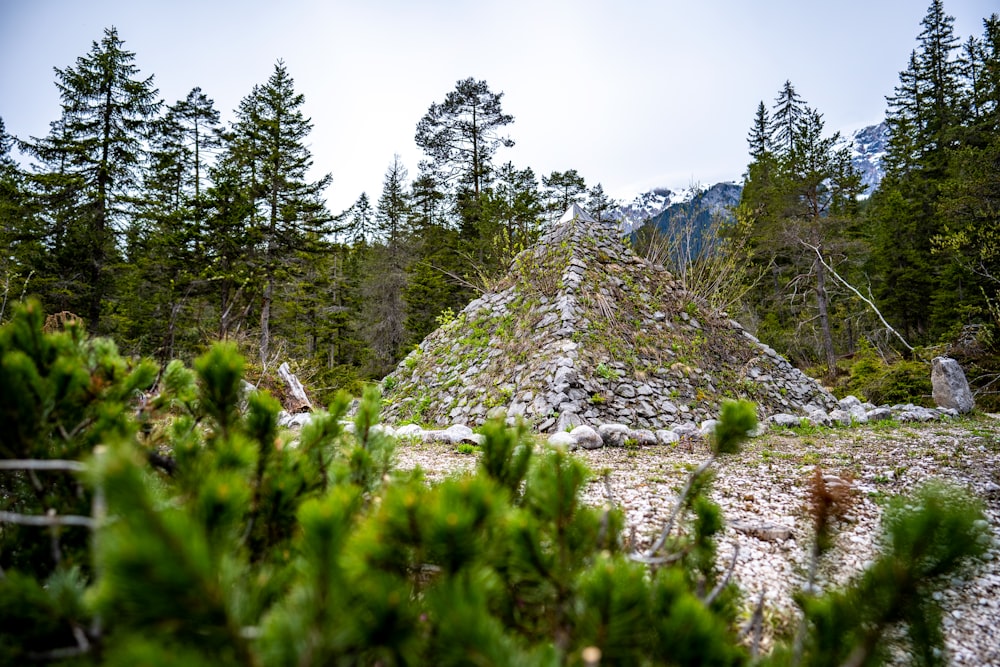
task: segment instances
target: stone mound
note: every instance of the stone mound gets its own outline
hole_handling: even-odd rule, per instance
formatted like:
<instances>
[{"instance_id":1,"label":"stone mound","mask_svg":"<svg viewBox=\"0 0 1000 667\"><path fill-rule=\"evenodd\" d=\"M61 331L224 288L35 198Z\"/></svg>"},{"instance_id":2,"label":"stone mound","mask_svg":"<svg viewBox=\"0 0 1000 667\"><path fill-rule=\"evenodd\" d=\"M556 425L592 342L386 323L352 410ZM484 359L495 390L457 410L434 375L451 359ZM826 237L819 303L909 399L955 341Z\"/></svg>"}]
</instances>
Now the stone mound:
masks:
<instances>
[{"instance_id":1,"label":"stone mound","mask_svg":"<svg viewBox=\"0 0 1000 667\"><path fill-rule=\"evenodd\" d=\"M455 424L479 425L491 416L505 415L510 422L522 418L538 432L562 431L577 426L616 423L652 430L714 418L725 398L745 398L757 404L761 419L776 413L802 413L837 407L836 398L724 314L708 310L661 266L653 265L634 254L609 225L596 221L575 205L530 248L518 255L504 279L491 291L472 301L458 316L429 335L382 383L386 423Z\"/></svg>"}]
</instances>

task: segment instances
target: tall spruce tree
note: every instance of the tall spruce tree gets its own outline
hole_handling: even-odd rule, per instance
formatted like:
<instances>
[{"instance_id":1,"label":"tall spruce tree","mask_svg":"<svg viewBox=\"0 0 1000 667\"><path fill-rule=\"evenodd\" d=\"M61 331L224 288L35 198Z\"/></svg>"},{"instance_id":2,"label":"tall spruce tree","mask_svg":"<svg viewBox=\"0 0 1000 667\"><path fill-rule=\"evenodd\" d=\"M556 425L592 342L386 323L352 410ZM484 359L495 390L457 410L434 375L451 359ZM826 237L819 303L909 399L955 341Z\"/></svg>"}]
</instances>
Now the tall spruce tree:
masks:
<instances>
[{"instance_id":1,"label":"tall spruce tree","mask_svg":"<svg viewBox=\"0 0 1000 667\"><path fill-rule=\"evenodd\" d=\"M852 166L848 149L838 147L839 133L825 137L822 115L801 100L789 81L777 98L772 122L761 104L758 108L748 138L749 151L754 158L748 168L739 210L742 218L751 222L757 261L770 268L773 299L759 299L758 316L764 324L765 336L774 340L781 338L795 356L824 359L830 375L836 374L837 347L827 264L833 254L845 257L844 227L856 214L855 198L861 192L860 177ZM806 337L803 326L815 322L815 335ZM795 298L806 293L814 295L808 303ZM799 341L797 350L790 347L792 340ZM813 339L815 344L802 344Z\"/></svg>"},{"instance_id":2,"label":"tall spruce tree","mask_svg":"<svg viewBox=\"0 0 1000 667\"><path fill-rule=\"evenodd\" d=\"M886 316L897 325L911 342L930 342L948 328L969 297L967 278L957 265L946 257L934 258L934 239L942 233L942 221L938 208L941 184L946 174L950 151L958 145L963 122L960 60L954 57L959 42L953 30L954 18L945 14L941 0L933 0L922 22L917 48L911 55L906 70L900 73L900 84L888 101L887 121L890 131L886 162L886 176L872 199L870 210L873 252L872 271L881 275L875 294Z\"/></svg>"},{"instance_id":3,"label":"tall spruce tree","mask_svg":"<svg viewBox=\"0 0 1000 667\"><path fill-rule=\"evenodd\" d=\"M0 257L0 323L4 320L11 302L20 298L29 288L34 272L41 267L46 255L43 244L44 235L28 191L27 178L11 152L17 140L7 133L3 119L0 117L0 247L8 249Z\"/></svg>"},{"instance_id":4,"label":"tall spruce tree","mask_svg":"<svg viewBox=\"0 0 1000 667\"><path fill-rule=\"evenodd\" d=\"M241 164L248 176L249 199L253 202L251 226L255 240L260 239L255 263L260 273L259 313L260 317L259 351L262 359L266 359L270 351L272 332L272 309L279 280L288 276L288 259L298 251L321 251L323 235L332 219L326 209L323 193L332 180L329 174L310 182L307 177L313 161L305 141L312 128L312 122L303 115L304 95L294 91L294 82L283 62L279 60L266 84L259 86L241 103L238 121L233 125L229 148L232 159Z\"/></svg>"},{"instance_id":5,"label":"tall spruce tree","mask_svg":"<svg viewBox=\"0 0 1000 667\"><path fill-rule=\"evenodd\" d=\"M542 181L546 199L546 210L550 217L558 218L571 204L582 202L586 196L586 185L584 177L573 168L564 172L554 171L548 176L543 176Z\"/></svg>"},{"instance_id":6,"label":"tall spruce tree","mask_svg":"<svg viewBox=\"0 0 1000 667\"><path fill-rule=\"evenodd\" d=\"M33 138L25 146L39 161L35 169L35 180L43 197L57 199L61 205L51 212L48 222L51 245L57 253L57 271L64 276L72 276L70 305L84 316L91 331L104 331L108 328L102 320L105 301L113 291L111 269L119 255L120 239L133 213L132 201L140 182L140 171L145 155L144 142L149 122L160 106L152 77L139 78L134 53L125 49L116 29L106 28L102 40L93 43L89 53L78 58L74 66L55 70L63 114L46 139Z\"/></svg>"},{"instance_id":7,"label":"tall spruce tree","mask_svg":"<svg viewBox=\"0 0 1000 667\"><path fill-rule=\"evenodd\" d=\"M365 283L361 291L365 299L361 315L365 338L372 350L369 371L374 377L380 377L390 372L400 358L406 338L405 324L406 320L404 296L406 288L407 271L411 258L409 250L410 240L408 226L410 205L406 185L407 171L396 154L385 175L382 192L375 211L376 233L377 242L372 249L365 273Z\"/></svg>"}]
</instances>

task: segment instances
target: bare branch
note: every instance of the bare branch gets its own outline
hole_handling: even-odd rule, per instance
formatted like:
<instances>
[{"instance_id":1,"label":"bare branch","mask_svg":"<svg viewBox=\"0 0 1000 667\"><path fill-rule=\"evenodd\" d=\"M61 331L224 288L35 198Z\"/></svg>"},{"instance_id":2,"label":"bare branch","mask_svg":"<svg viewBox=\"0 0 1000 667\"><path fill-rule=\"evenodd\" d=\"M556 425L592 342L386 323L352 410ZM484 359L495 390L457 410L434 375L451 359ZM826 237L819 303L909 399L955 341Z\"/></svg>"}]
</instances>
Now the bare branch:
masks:
<instances>
[{"instance_id":1,"label":"bare branch","mask_svg":"<svg viewBox=\"0 0 1000 667\"><path fill-rule=\"evenodd\" d=\"M10 523L24 525L44 527L57 526L79 526L93 529L97 527L97 521L90 517L75 515L28 515L4 511L0 511L0 523Z\"/></svg>"},{"instance_id":2,"label":"bare branch","mask_svg":"<svg viewBox=\"0 0 1000 667\"><path fill-rule=\"evenodd\" d=\"M843 285L869 306L873 310L887 330L896 336L899 340L910 352L914 352L914 348L908 344L906 340L887 322L873 301L865 297L861 292L851 285L844 279L829 265L825 261L818 247L805 242L800 239L801 244L814 251L817 256L819 262Z\"/></svg>"},{"instance_id":3,"label":"bare branch","mask_svg":"<svg viewBox=\"0 0 1000 667\"><path fill-rule=\"evenodd\" d=\"M82 472L86 469L86 465L78 461L68 460L48 460L26 459L21 460L15 459L9 459L5 460L0 460L0 470L33 470Z\"/></svg>"},{"instance_id":4,"label":"bare branch","mask_svg":"<svg viewBox=\"0 0 1000 667\"><path fill-rule=\"evenodd\" d=\"M725 575L717 584L703 601L706 606L711 605L722 591L729 583L733 574L739 555L739 543L734 543L734 553Z\"/></svg>"},{"instance_id":5,"label":"bare branch","mask_svg":"<svg viewBox=\"0 0 1000 667\"><path fill-rule=\"evenodd\" d=\"M688 495L693 487L695 480L703 474L714 462L717 456L714 453L712 456L694 471L689 475L686 485L678 497L677 503L672 513L658 538L654 543L643 555L645 559L650 559L654 558L657 551L662 548L673 527L676 520L684 506ZM643 562L652 562L645 560L641 560Z\"/></svg>"}]
</instances>

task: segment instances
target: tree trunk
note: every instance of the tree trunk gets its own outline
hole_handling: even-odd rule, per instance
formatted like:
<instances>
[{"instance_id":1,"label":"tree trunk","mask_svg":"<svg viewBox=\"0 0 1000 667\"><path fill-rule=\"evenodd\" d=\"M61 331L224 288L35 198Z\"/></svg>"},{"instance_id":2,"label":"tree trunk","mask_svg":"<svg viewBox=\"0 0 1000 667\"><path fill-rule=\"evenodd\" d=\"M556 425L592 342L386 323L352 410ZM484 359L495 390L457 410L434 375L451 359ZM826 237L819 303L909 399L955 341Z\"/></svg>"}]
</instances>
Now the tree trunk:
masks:
<instances>
[{"instance_id":1,"label":"tree trunk","mask_svg":"<svg viewBox=\"0 0 1000 667\"><path fill-rule=\"evenodd\" d=\"M260 351L262 364L266 363L267 356L269 349L269 342L270 336L269 327L271 303L273 295L274 281L273 276L268 276L263 293L260 324L261 328Z\"/></svg>"},{"instance_id":2,"label":"tree trunk","mask_svg":"<svg viewBox=\"0 0 1000 667\"><path fill-rule=\"evenodd\" d=\"M828 313L827 294L825 287L825 267L820 261L813 261L817 279L816 287L817 303L822 338L828 369L828 377L832 379L836 376L836 358Z\"/></svg>"}]
</instances>

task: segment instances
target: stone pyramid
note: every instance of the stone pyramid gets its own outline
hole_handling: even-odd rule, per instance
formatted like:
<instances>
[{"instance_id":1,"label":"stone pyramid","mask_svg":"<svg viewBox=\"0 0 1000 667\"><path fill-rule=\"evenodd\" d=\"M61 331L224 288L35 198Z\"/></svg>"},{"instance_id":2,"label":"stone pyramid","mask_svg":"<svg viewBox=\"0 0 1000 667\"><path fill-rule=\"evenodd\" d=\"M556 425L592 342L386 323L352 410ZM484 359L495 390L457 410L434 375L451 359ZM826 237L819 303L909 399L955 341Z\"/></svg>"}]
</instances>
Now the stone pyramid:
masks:
<instances>
[{"instance_id":1,"label":"stone pyramid","mask_svg":"<svg viewBox=\"0 0 1000 667\"><path fill-rule=\"evenodd\" d=\"M533 246L518 255L503 280L430 335L383 380L384 417L388 423L453 424L479 425L491 416L504 415L512 421L521 417L538 432L555 432L581 424L620 423L636 429L664 429L715 418L724 398L745 398L757 404L760 418L779 412L805 414L811 409L836 407L836 398L722 313L708 311L661 266L653 265L633 253L610 224L598 222L574 204Z\"/></svg>"}]
</instances>

